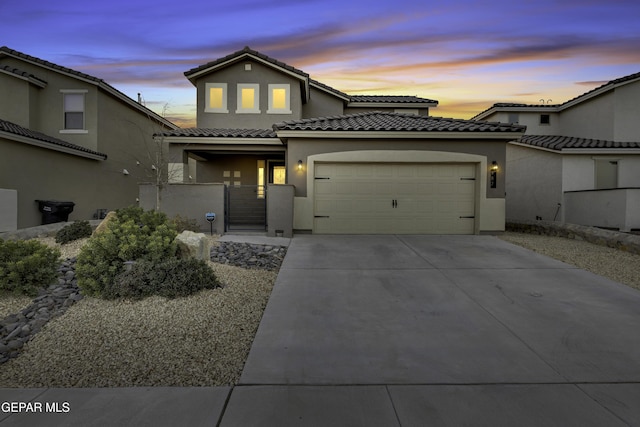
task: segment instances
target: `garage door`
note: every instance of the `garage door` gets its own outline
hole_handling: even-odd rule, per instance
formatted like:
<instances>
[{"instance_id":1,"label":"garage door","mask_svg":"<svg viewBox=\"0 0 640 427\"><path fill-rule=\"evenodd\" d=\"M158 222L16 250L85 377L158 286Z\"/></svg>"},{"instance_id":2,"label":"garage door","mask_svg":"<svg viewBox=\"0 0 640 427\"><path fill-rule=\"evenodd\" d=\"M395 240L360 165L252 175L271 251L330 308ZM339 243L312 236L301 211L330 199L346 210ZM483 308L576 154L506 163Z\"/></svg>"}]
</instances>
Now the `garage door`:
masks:
<instances>
[{"instance_id":1,"label":"garage door","mask_svg":"<svg viewBox=\"0 0 640 427\"><path fill-rule=\"evenodd\" d=\"M476 166L470 163L450 164L335 163L315 163L314 179L314 232L325 234L473 234L475 227L475 176Z\"/></svg>"}]
</instances>

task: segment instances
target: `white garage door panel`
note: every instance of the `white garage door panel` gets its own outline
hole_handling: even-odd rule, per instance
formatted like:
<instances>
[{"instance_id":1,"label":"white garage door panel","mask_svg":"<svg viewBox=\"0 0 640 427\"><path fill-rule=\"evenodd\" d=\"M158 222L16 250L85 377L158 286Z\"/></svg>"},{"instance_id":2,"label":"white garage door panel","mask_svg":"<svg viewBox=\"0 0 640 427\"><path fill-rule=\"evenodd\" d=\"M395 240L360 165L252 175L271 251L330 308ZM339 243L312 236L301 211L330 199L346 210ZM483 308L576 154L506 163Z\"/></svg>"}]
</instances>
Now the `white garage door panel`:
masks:
<instances>
[{"instance_id":1,"label":"white garage door panel","mask_svg":"<svg viewBox=\"0 0 640 427\"><path fill-rule=\"evenodd\" d=\"M387 234L406 234L410 233L433 234L473 234L475 226L475 194L476 188L474 164L402 164L380 163L376 164L340 163L317 163L315 167L314 220L314 233L350 234L366 233Z\"/></svg>"}]
</instances>

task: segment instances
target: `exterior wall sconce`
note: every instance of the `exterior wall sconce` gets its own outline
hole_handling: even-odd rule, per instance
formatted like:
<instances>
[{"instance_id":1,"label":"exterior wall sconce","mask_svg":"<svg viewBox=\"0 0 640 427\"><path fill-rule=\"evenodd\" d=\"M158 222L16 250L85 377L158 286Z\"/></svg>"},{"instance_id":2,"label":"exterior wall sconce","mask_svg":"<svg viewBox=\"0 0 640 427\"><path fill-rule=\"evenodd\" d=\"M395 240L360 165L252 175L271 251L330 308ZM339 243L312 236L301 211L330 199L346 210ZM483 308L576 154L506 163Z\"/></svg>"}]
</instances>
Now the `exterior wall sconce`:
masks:
<instances>
[{"instance_id":1,"label":"exterior wall sconce","mask_svg":"<svg viewBox=\"0 0 640 427\"><path fill-rule=\"evenodd\" d=\"M492 164L490 170L490 188L496 188L497 186L497 173L499 169L496 161L492 161Z\"/></svg>"},{"instance_id":2,"label":"exterior wall sconce","mask_svg":"<svg viewBox=\"0 0 640 427\"><path fill-rule=\"evenodd\" d=\"M300 171L304 170L303 169L303 164L302 160L298 160L297 166L297 170Z\"/></svg>"}]
</instances>

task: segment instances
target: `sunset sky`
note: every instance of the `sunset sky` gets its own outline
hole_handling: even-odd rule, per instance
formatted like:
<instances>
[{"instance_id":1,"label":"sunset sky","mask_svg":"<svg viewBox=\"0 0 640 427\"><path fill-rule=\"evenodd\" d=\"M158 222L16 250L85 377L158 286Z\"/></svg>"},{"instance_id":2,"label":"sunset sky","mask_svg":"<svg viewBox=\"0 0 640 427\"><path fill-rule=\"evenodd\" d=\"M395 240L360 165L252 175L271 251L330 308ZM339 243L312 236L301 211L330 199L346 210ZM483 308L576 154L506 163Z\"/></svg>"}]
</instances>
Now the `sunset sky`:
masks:
<instances>
[{"instance_id":1,"label":"sunset sky","mask_svg":"<svg viewBox=\"0 0 640 427\"><path fill-rule=\"evenodd\" d=\"M248 46L309 73L313 78L349 94L388 94L415 95L440 101L431 114L446 117L469 118L496 102L561 103L613 79L640 72L640 2L634 0L443 1L415 0L378 1L374 0L238 0L230 1L106 0L34 0L28 1L0 0L0 45L96 76L135 99L140 91L148 107L158 112L168 104L166 117L182 127L195 125L195 89L184 76L185 71Z\"/></svg>"}]
</instances>

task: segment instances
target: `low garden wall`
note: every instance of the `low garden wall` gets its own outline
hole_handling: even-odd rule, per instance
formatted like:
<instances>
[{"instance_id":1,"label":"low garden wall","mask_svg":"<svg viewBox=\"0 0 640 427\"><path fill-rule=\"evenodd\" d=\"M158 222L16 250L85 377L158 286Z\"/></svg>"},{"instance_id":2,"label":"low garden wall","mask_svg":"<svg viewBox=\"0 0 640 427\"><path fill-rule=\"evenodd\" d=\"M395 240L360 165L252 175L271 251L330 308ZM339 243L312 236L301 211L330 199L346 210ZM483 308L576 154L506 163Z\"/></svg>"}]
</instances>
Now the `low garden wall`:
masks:
<instances>
[{"instance_id":1,"label":"low garden wall","mask_svg":"<svg viewBox=\"0 0 640 427\"><path fill-rule=\"evenodd\" d=\"M543 221L507 220L506 225L506 231L534 234L556 236L572 239L581 240L600 245L618 249L637 254L640 254L640 235L608 230L592 227L566 223Z\"/></svg>"}]
</instances>

